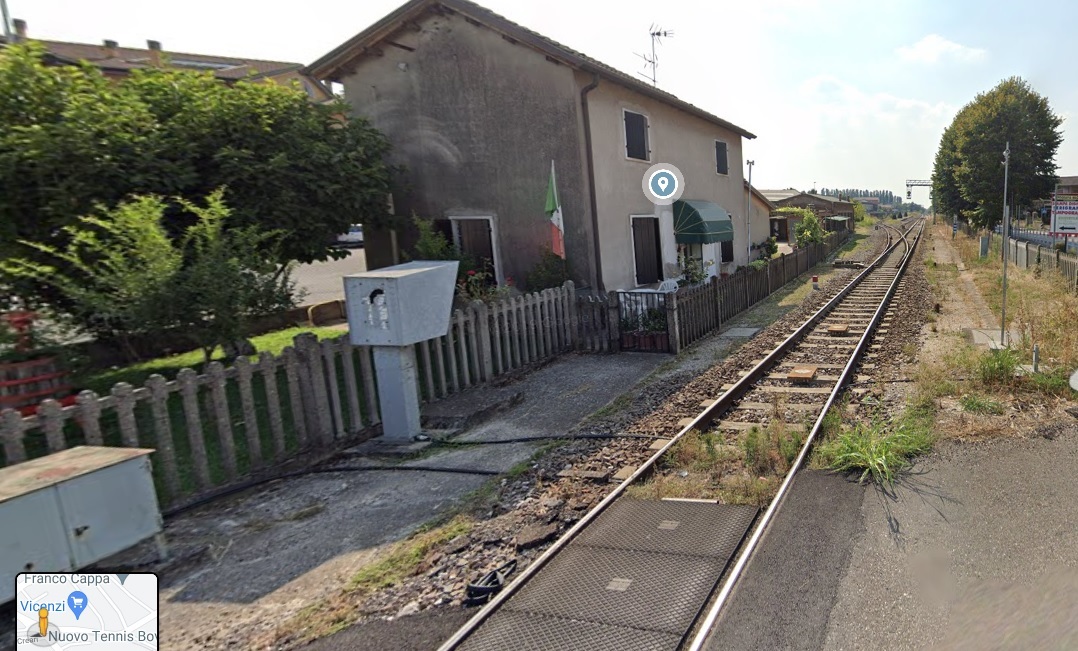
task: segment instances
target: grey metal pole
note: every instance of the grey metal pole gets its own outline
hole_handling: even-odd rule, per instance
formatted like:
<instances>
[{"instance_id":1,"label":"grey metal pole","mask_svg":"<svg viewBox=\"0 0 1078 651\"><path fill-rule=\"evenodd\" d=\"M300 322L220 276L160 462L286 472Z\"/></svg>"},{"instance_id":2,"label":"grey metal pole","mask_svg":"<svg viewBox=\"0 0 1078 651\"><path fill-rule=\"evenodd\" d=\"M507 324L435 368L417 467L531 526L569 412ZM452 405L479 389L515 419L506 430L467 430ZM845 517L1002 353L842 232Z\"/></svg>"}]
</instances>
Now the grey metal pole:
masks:
<instances>
[{"instance_id":1,"label":"grey metal pole","mask_svg":"<svg viewBox=\"0 0 1078 651\"><path fill-rule=\"evenodd\" d=\"M1003 262L1001 322L1000 341L1001 346L1006 346L1006 328L1005 330L1006 318L1007 278L1007 256L1009 240L1009 206L1007 203L1007 191L1009 167L1009 142L1008 140L1004 154L1005 178L1004 191L1003 230L1002 234Z\"/></svg>"},{"instance_id":2,"label":"grey metal pole","mask_svg":"<svg viewBox=\"0 0 1078 651\"><path fill-rule=\"evenodd\" d=\"M751 260L751 184L752 168L755 161L749 160L747 164L749 168L748 181L748 191L746 201L746 226L747 248L747 253L746 266Z\"/></svg>"},{"instance_id":3,"label":"grey metal pole","mask_svg":"<svg viewBox=\"0 0 1078 651\"><path fill-rule=\"evenodd\" d=\"M12 37L11 22L9 18L9 14L6 0L0 0L0 14L2 14L3 28L6 43L12 43Z\"/></svg>"}]
</instances>

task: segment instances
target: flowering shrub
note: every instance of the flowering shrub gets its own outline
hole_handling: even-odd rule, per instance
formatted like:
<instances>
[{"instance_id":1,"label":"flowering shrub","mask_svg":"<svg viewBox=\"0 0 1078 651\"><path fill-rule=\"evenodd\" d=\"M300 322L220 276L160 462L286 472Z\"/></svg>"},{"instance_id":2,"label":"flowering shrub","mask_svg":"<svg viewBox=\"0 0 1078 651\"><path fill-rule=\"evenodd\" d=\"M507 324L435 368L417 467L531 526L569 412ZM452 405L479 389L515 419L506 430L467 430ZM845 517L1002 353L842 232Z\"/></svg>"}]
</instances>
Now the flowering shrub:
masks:
<instances>
[{"instance_id":1,"label":"flowering shrub","mask_svg":"<svg viewBox=\"0 0 1078 651\"><path fill-rule=\"evenodd\" d=\"M499 286L494 282L493 274L485 270L468 270L457 283L457 296L466 302L477 301L487 302L501 299L509 296L513 282L513 278L507 278L505 286Z\"/></svg>"},{"instance_id":2,"label":"flowering shrub","mask_svg":"<svg viewBox=\"0 0 1078 651\"><path fill-rule=\"evenodd\" d=\"M680 265L687 285L696 285L706 280L709 274L708 269L714 265L714 261L704 261L694 258L682 256L680 260Z\"/></svg>"}]
</instances>

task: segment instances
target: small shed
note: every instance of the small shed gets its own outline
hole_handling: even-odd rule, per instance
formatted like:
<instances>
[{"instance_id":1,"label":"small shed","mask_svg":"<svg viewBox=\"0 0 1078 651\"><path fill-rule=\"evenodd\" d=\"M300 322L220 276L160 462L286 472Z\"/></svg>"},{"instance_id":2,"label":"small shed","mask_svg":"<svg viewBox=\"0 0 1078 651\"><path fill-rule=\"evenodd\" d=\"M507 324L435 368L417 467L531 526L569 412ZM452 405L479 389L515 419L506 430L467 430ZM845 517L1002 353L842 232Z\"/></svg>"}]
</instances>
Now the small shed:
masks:
<instances>
[{"instance_id":1,"label":"small shed","mask_svg":"<svg viewBox=\"0 0 1078 651\"><path fill-rule=\"evenodd\" d=\"M834 216L824 219L824 225L825 229L832 232L843 232L852 230L852 219L846 216Z\"/></svg>"}]
</instances>

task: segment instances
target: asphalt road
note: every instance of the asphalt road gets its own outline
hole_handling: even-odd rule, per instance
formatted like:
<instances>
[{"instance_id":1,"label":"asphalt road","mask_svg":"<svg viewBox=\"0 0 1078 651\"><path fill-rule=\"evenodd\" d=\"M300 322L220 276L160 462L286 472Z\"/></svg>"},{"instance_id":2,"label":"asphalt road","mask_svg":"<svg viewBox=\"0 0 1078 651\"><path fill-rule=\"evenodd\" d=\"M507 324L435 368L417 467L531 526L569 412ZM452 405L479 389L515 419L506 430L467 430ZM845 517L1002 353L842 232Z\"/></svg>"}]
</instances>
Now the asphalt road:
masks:
<instances>
[{"instance_id":1,"label":"asphalt road","mask_svg":"<svg viewBox=\"0 0 1078 651\"><path fill-rule=\"evenodd\" d=\"M343 259L298 266L294 274L297 281L297 288L301 288L308 293L301 300L301 305L311 305L340 299L344 298L342 277L348 274L366 271L365 252L363 248L354 248L349 251L349 256Z\"/></svg>"},{"instance_id":2,"label":"asphalt road","mask_svg":"<svg viewBox=\"0 0 1078 651\"><path fill-rule=\"evenodd\" d=\"M796 477L783 504L742 576L725 611L721 616L706 648L710 651L737 649L758 651L791 650L816 651L822 647L830 613L850 556L852 543L864 530L860 507L867 488L832 472L805 470Z\"/></svg>"},{"instance_id":3,"label":"asphalt road","mask_svg":"<svg viewBox=\"0 0 1078 651\"><path fill-rule=\"evenodd\" d=\"M945 443L916 467L915 472L889 496L875 490L867 492L861 511L866 533L854 545L846 573L840 585L823 649L939 649L948 651L1002 649L1021 651L1078 649L1078 509L1073 478L1078 456L1078 423L1072 421L1042 425L1037 432L1027 432L1028 438L1002 439L980 444Z\"/></svg>"},{"instance_id":4,"label":"asphalt road","mask_svg":"<svg viewBox=\"0 0 1078 651\"><path fill-rule=\"evenodd\" d=\"M734 594L728 610L718 621L708 649L861 650L1067 650L1078 649L1078 508L1072 473L1078 461L1078 424L1072 421L1045 425L1027 438L1001 439L979 444L944 442L890 491L854 485L835 475L812 471L802 472Z\"/></svg>"}]
</instances>

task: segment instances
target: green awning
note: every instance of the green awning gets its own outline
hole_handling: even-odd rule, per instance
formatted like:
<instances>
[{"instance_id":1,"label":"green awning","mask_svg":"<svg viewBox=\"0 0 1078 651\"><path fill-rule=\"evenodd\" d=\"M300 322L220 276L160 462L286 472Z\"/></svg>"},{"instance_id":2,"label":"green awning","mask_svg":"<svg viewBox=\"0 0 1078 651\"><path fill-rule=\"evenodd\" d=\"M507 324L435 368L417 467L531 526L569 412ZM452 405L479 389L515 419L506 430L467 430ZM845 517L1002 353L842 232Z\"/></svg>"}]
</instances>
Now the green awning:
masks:
<instances>
[{"instance_id":1,"label":"green awning","mask_svg":"<svg viewBox=\"0 0 1078 651\"><path fill-rule=\"evenodd\" d=\"M727 211L712 202L697 200L676 200L673 205L673 214L675 241L681 244L707 244L734 240L734 233L732 221Z\"/></svg>"}]
</instances>

